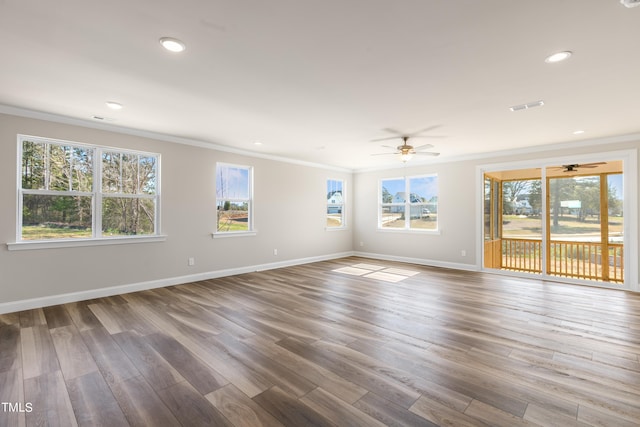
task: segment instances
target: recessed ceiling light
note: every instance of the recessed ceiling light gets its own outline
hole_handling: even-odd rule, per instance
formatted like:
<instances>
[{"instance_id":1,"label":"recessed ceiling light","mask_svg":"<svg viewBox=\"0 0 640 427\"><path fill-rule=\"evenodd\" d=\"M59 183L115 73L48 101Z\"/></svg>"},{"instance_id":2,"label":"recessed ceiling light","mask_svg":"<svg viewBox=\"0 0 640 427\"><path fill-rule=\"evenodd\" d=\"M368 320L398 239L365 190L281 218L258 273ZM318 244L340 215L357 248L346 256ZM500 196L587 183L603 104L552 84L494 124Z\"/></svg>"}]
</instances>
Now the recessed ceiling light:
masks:
<instances>
[{"instance_id":1,"label":"recessed ceiling light","mask_svg":"<svg viewBox=\"0 0 640 427\"><path fill-rule=\"evenodd\" d=\"M585 133L585 131L583 130L577 130L572 133L575 135L577 135Z\"/></svg>"},{"instance_id":2,"label":"recessed ceiling light","mask_svg":"<svg viewBox=\"0 0 640 427\"><path fill-rule=\"evenodd\" d=\"M123 105L117 102L113 101L107 101L106 104L107 107L114 110L119 110L123 108Z\"/></svg>"},{"instance_id":3,"label":"recessed ceiling light","mask_svg":"<svg viewBox=\"0 0 640 427\"><path fill-rule=\"evenodd\" d=\"M254 145L259 146L263 144L261 141L257 140L253 142Z\"/></svg>"},{"instance_id":4,"label":"recessed ceiling light","mask_svg":"<svg viewBox=\"0 0 640 427\"><path fill-rule=\"evenodd\" d=\"M555 53L545 58L545 62L548 63L555 63L563 61L569 58L572 54L572 52L568 51L565 51L561 52Z\"/></svg>"},{"instance_id":5,"label":"recessed ceiling light","mask_svg":"<svg viewBox=\"0 0 640 427\"><path fill-rule=\"evenodd\" d=\"M186 49L186 45L181 41L177 39L169 37L164 37L159 40L161 45L167 50L177 53L184 51Z\"/></svg>"}]
</instances>

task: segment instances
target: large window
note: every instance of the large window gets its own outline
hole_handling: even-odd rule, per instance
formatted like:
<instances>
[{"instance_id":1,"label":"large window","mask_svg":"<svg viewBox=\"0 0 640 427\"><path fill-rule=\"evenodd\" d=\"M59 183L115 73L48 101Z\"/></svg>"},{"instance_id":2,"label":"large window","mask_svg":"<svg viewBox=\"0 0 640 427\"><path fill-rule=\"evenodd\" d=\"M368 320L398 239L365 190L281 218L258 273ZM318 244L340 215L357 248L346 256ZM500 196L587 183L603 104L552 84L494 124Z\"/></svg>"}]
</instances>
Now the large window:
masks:
<instances>
[{"instance_id":1,"label":"large window","mask_svg":"<svg viewBox=\"0 0 640 427\"><path fill-rule=\"evenodd\" d=\"M19 191L19 212L18 241L27 241L100 238L122 236L154 235L158 233L159 179L159 155L115 149L36 137L20 136L21 177Z\"/></svg>"},{"instance_id":2,"label":"large window","mask_svg":"<svg viewBox=\"0 0 640 427\"><path fill-rule=\"evenodd\" d=\"M344 181L340 180L335 180L329 179L327 182L327 211L326 224L327 228L345 228L344 196L345 198L344 189Z\"/></svg>"},{"instance_id":3,"label":"large window","mask_svg":"<svg viewBox=\"0 0 640 427\"><path fill-rule=\"evenodd\" d=\"M399 178L386 179L380 180L379 210L379 228L394 230L438 230L438 194L437 175L425 175Z\"/></svg>"},{"instance_id":4,"label":"large window","mask_svg":"<svg viewBox=\"0 0 640 427\"><path fill-rule=\"evenodd\" d=\"M248 232L253 230L252 213L252 167L235 165L222 163L218 163L216 167L216 187L217 233L242 232Z\"/></svg>"}]
</instances>

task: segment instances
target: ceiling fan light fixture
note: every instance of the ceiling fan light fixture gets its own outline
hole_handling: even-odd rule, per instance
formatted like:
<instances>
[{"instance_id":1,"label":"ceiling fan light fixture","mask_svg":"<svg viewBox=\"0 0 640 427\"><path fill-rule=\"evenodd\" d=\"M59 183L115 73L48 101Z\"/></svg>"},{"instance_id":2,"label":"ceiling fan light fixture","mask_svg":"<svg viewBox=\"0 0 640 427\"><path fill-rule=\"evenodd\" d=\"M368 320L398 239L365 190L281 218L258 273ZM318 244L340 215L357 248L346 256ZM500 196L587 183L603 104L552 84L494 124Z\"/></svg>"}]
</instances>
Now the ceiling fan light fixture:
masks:
<instances>
[{"instance_id":1,"label":"ceiling fan light fixture","mask_svg":"<svg viewBox=\"0 0 640 427\"><path fill-rule=\"evenodd\" d=\"M177 39L169 37L163 37L159 39L159 41L163 48L171 52L178 53L182 52L186 49L186 45L181 41Z\"/></svg>"},{"instance_id":2,"label":"ceiling fan light fixture","mask_svg":"<svg viewBox=\"0 0 640 427\"><path fill-rule=\"evenodd\" d=\"M400 155L401 160L405 163L411 159L412 157L412 153L408 152L402 152Z\"/></svg>"}]
</instances>

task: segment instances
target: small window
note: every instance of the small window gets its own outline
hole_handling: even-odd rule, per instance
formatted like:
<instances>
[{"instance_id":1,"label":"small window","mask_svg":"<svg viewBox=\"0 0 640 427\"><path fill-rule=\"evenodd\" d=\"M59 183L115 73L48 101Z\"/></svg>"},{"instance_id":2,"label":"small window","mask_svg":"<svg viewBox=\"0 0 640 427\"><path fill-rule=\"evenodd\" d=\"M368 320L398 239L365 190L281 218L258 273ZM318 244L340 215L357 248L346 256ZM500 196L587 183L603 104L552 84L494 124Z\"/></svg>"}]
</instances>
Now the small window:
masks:
<instances>
[{"instance_id":1,"label":"small window","mask_svg":"<svg viewBox=\"0 0 640 427\"><path fill-rule=\"evenodd\" d=\"M434 231L438 229L437 213L438 209L438 185L437 175L425 175L381 180L379 202L379 228L394 230L429 230Z\"/></svg>"},{"instance_id":2,"label":"small window","mask_svg":"<svg viewBox=\"0 0 640 427\"><path fill-rule=\"evenodd\" d=\"M97 238L123 236L156 235L158 231L158 211L159 197L158 190L159 176L158 171L159 155L135 152L36 137L20 136L21 178L19 190L19 212L18 241L36 241Z\"/></svg>"},{"instance_id":3,"label":"small window","mask_svg":"<svg viewBox=\"0 0 640 427\"><path fill-rule=\"evenodd\" d=\"M345 195L344 190L344 181L340 180L335 180L329 179L327 182L327 205L326 228L341 228L345 227L345 218L344 199Z\"/></svg>"},{"instance_id":4,"label":"small window","mask_svg":"<svg viewBox=\"0 0 640 427\"><path fill-rule=\"evenodd\" d=\"M216 187L217 233L242 232L248 232L253 231L252 204L252 179L252 167L218 163L216 167Z\"/></svg>"}]
</instances>

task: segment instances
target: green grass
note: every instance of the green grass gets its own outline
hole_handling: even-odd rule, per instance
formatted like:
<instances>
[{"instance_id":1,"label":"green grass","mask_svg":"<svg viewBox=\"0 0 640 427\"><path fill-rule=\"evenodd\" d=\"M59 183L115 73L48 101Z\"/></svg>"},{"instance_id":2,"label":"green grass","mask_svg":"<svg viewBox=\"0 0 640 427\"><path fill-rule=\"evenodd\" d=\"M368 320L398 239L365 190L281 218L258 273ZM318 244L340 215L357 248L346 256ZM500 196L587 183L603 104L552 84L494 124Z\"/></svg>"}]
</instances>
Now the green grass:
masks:
<instances>
[{"instance_id":1,"label":"green grass","mask_svg":"<svg viewBox=\"0 0 640 427\"><path fill-rule=\"evenodd\" d=\"M92 233L91 229L76 229L55 227L35 226L22 226L22 240L46 240L61 239L84 238L88 238L92 237Z\"/></svg>"}]
</instances>

